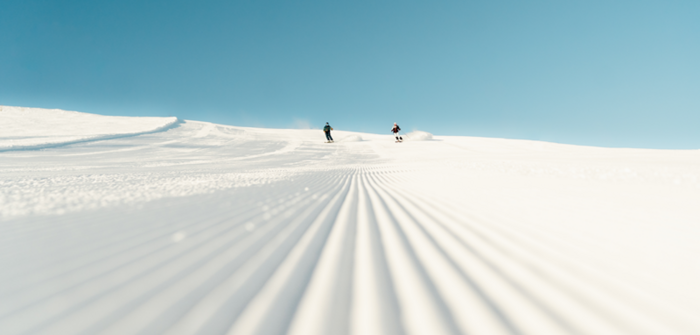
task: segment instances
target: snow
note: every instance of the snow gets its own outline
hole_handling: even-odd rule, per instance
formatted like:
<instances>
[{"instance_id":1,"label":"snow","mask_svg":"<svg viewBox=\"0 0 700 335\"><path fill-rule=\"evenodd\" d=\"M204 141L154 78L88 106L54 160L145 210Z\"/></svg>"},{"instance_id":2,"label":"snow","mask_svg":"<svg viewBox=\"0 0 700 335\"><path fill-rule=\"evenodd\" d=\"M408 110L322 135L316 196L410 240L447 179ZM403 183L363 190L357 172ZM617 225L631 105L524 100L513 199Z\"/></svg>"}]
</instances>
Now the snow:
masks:
<instances>
[{"instance_id":1,"label":"snow","mask_svg":"<svg viewBox=\"0 0 700 335\"><path fill-rule=\"evenodd\" d=\"M421 131L413 131L409 133L405 135L405 136L407 140L418 141L424 141L431 140L433 139L433 135L427 132Z\"/></svg>"},{"instance_id":2,"label":"snow","mask_svg":"<svg viewBox=\"0 0 700 335\"><path fill-rule=\"evenodd\" d=\"M350 136L346 136L340 139L339 142L359 142L363 140L361 136L355 135L348 135Z\"/></svg>"},{"instance_id":3,"label":"snow","mask_svg":"<svg viewBox=\"0 0 700 335\"><path fill-rule=\"evenodd\" d=\"M2 106L0 112L0 292L0 334L560 334L700 334L700 262L696 261L700 251L700 151L595 148L533 141L408 134L404 143L394 143L393 136L335 131L336 143L326 143L322 130L245 128L171 118L131 118Z\"/></svg>"},{"instance_id":4,"label":"snow","mask_svg":"<svg viewBox=\"0 0 700 335\"><path fill-rule=\"evenodd\" d=\"M163 131L177 123L177 118L173 117L162 118L156 117L140 117L137 122L134 117L114 117L68 111L4 106L0 106L0 117L3 121L0 125L0 151L49 148L64 145L82 142L110 139L119 137L139 135L151 132Z\"/></svg>"}]
</instances>

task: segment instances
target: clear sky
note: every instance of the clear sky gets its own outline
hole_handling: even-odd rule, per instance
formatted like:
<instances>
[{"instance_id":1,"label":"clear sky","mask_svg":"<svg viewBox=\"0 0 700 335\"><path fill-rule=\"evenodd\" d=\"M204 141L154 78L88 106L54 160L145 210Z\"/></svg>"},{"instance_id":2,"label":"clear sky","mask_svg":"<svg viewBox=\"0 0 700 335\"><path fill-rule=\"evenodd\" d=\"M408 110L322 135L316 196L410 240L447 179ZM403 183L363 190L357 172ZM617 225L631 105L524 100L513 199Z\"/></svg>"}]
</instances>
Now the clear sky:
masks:
<instances>
[{"instance_id":1,"label":"clear sky","mask_svg":"<svg viewBox=\"0 0 700 335\"><path fill-rule=\"evenodd\" d=\"M423 130L438 135L463 135L530 139L597 146L700 149L700 0L514 1L218 1L144 0L94 1L2 0L0 4L0 105L55 108L110 115L173 116L233 125L287 128L310 126L318 129L327 121L337 129L386 133L396 121L406 130Z\"/></svg>"}]
</instances>

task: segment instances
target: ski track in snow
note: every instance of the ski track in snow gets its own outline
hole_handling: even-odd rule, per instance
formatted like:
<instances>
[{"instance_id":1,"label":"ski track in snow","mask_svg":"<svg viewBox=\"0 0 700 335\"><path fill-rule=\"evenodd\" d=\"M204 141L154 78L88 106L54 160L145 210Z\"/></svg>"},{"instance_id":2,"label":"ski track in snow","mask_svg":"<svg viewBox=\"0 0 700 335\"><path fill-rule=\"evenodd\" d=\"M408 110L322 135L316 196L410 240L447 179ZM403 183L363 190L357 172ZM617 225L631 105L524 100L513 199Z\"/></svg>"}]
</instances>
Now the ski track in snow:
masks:
<instances>
[{"instance_id":1,"label":"ski track in snow","mask_svg":"<svg viewBox=\"0 0 700 335\"><path fill-rule=\"evenodd\" d=\"M579 334L700 334L699 252L699 152L589 148L537 142L438 136L432 141L393 143L392 136L335 132L338 142L326 145L320 130L279 130L233 127L186 121L166 131L44 150L0 153L0 334L13 334Z\"/></svg>"}]
</instances>

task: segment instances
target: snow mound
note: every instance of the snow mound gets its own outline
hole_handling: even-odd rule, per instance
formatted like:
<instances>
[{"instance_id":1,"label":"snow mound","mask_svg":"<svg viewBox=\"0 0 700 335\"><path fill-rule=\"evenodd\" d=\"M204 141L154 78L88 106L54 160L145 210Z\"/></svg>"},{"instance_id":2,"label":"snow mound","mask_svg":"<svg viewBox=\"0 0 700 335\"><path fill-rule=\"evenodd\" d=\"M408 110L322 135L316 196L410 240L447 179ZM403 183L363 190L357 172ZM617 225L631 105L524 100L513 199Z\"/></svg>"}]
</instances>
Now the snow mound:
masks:
<instances>
[{"instance_id":1,"label":"snow mound","mask_svg":"<svg viewBox=\"0 0 700 335\"><path fill-rule=\"evenodd\" d=\"M414 131L405 135L406 139L414 141L425 141L432 140L434 136L430 133L422 131Z\"/></svg>"},{"instance_id":2,"label":"snow mound","mask_svg":"<svg viewBox=\"0 0 700 335\"><path fill-rule=\"evenodd\" d=\"M107 116L55 109L48 109L0 106L0 151L40 149L66 145L70 144L138 135L166 130L176 125L179 120L175 117L135 117Z\"/></svg>"},{"instance_id":3,"label":"snow mound","mask_svg":"<svg viewBox=\"0 0 700 335\"><path fill-rule=\"evenodd\" d=\"M363 141L363 138L361 136L357 135L351 135L340 139L339 142L359 142Z\"/></svg>"}]
</instances>

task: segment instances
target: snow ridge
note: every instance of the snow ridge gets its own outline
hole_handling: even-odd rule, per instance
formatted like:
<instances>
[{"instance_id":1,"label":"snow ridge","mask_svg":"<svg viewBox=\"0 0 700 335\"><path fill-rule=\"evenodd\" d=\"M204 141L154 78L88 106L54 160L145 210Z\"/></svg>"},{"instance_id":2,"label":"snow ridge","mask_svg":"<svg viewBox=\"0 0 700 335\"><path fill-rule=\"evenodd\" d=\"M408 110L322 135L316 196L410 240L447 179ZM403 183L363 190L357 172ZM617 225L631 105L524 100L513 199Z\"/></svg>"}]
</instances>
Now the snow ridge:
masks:
<instances>
[{"instance_id":1,"label":"snow ridge","mask_svg":"<svg viewBox=\"0 0 700 335\"><path fill-rule=\"evenodd\" d=\"M183 122L176 117L153 118L135 117L114 117L67 111L16 107L0 106L0 117L3 121L0 125L0 152L23 150L33 150L53 148L80 143L91 142L143 135L166 131L176 127ZM64 126L67 122L69 127Z\"/></svg>"},{"instance_id":2,"label":"snow ridge","mask_svg":"<svg viewBox=\"0 0 700 335\"><path fill-rule=\"evenodd\" d=\"M171 117L164 125L148 131L144 131L128 133L99 135L97 136L89 136L78 139L61 142L47 143L31 145L8 145L0 146L0 152L24 150L36 150L54 148L75 144L108 140L129 137L137 136L161 132L167 131L177 127L185 121L183 121L176 117Z\"/></svg>"}]
</instances>

